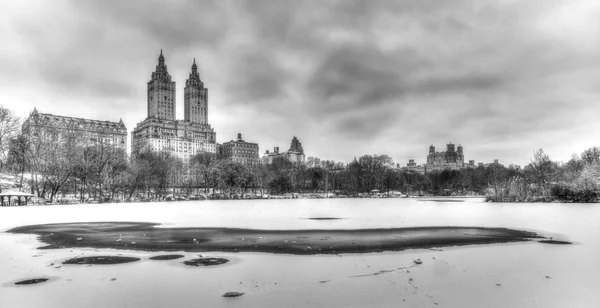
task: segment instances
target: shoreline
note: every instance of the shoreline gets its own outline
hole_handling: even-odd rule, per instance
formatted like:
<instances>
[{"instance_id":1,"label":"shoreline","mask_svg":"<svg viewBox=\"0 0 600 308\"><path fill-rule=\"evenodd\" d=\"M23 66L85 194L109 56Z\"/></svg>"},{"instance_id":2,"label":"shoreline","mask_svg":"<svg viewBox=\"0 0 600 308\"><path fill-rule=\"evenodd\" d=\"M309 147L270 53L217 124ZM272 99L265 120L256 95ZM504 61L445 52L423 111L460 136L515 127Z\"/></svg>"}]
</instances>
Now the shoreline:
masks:
<instances>
[{"instance_id":1,"label":"shoreline","mask_svg":"<svg viewBox=\"0 0 600 308\"><path fill-rule=\"evenodd\" d=\"M439 247L445 247L480 244L487 244L541 240L546 238L534 232L503 228L463 227L421 227L378 229L318 230L268 230L225 228L155 228L158 223L116 222L91 222L87 223L72 223L33 225L14 228L7 231L9 233L38 235L38 240L47 245L37 248L42 249L77 248L107 248L150 251L223 252L254 252L301 255L356 253L365 253Z\"/></svg>"},{"instance_id":2,"label":"shoreline","mask_svg":"<svg viewBox=\"0 0 600 308\"><path fill-rule=\"evenodd\" d=\"M213 198L196 198L152 200L122 200L116 199L105 202L95 201L82 201L71 199L64 199L50 203L42 202L30 202L25 206L41 206L64 205L104 204L133 203L145 203L168 202L213 201L227 201L250 200L286 200L309 199L418 199L422 201L445 201L435 199L449 199L464 200L481 199L481 202L494 202L492 201L486 201L486 196L473 195L461 196L424 195L420 196L396 195L390 195L383 194L379 195L374 195L350 196L346 195L328 196L296 196L296 197L285 195L271 195L267 197L263 197L225 198L221 197ZM17 207L25 205L5 205L4 207Z\"/></svg>"}]
</instances>

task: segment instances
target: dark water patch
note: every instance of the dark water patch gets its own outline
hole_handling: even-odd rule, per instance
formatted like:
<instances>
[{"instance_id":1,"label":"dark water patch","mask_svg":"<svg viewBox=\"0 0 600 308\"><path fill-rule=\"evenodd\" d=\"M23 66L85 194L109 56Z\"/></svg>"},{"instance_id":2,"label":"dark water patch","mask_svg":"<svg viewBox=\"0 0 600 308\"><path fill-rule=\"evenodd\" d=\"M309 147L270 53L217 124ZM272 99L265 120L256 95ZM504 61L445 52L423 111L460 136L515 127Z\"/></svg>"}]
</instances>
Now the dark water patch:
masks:
<instances>
[{"instance_id":1,"label":"dark water patch","mask_svg":"<svg viewBox=\"0 0 600 308\"><path fill-rule=\"evenodd\" d=\"M548 239L544 240L541 240L537 242L548 244L565 245L573 244L572 243L572 242L556 240Z\"/></svg>"},{"instance_id":2,"label":"dark water patch","mask_svg":"<svg viewBox=\"0 0 600 308\"><path fill-rule=\"evenodd\" d=\"M228 262L229 262L229 260L222 258L199 258L190 260L182 262L186 265L199 267L197 266L212 266L224 264Z\"/></svg>"},{"instance_id":3,"label":"dark water patch","mask_svg":"<svg viewBox=\"0 0 600 308\"><path fill-rule=\"evenodd\" d=\"M381 252L386 251L399 251L407 249L423 249L467 245L518 242L547 239L533 232L503 228L465 227L447 226L367 229L318 230L270 230L227 228L155 228L160 224L137 222L90 222L88 223L72 223L37 225L19 227L8 231L12 233L39 235L38 240L48 245L41 249L76 248L120 249L149 251L222 252L254 252L302 255ZM126 245L121 238L126 239L130 243L135 242L135 245Z\"/></svg>"},{"instance_id":4,"label":"dark water patch","mask_svg":"<svg viewBox=\"0 0 600 308\"><path fill-rule=\"evenodd\" d=\"M82 257L70 259L63 262L63 264L69 264L84 265L88 264L93 265L107 265L127 263L138 261L141 259L134 257L112 256L92 256L90 257Z\"/></svg>"},{"instance_id":5,"label":"dark water patch","mask_svg":"<svg viewBox=\"0 0 600 308\"><path fill-rule=\"evenodd\" d=\"M30 279L17 282L15 282L15 285L27 285L36 284L48 281L50 279L44 278L37 278L33 279Z\"/></svg>"},{"instance_id":6,"label":"dark water patch","mask_svg":"<svg viewBox=\"0 0 600 308\"><path fill-rule=\"evenodd\" d=\"M231 298L235 297L239 297L245 294L246 293L240 292L226 292L226 293L222 295L222 297Z\"/></svg>"},{"instance_id":7,"label":"dark water patch","mask_svg":"<svg viewBox=\"0 0 600 308\"><path fill-rule=\"evenodd\" d=\"M435 202L465 202L465 200L449 199L432 199L430 200L420 200L418 201Z\"/></svg>"},{"instance_id":8,"label":"dark water patch","mask_svg":"<svg viewBox=\"0 0 600 308\"><path fill-rule=\"evenodd\" d=\"M152 260L172 260L182 258L185 256L183 255L176 254L173 254L169 255L163 255L153 256L148 259Z\"/></svg>"}]
</instances>

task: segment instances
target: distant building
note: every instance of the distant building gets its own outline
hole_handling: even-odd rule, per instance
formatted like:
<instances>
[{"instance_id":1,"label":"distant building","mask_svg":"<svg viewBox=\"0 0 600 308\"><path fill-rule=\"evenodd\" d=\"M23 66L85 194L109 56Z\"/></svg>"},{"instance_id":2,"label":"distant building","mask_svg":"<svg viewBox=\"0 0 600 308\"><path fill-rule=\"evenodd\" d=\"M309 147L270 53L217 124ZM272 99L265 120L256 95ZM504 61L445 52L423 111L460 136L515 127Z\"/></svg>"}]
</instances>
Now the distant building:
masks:
<instances>
[{"instance_id":1,"label":"distant building","mask_svg":"<svg viewBox=\"0 0 600 308\"><path fill-rule=\"evenodd\" d=\"M402 169L406 171L408 170L417 172L423 174L425 173L425 169L424 166L416 164L414 159L409 159L409 161L404 168L403 166Z\"/></svg>"},{"instance_id":2,"label":"distant building","mask_svg":"<svg viewBox=\"0 0 600 308\"><path fill-rule=\"evenodd\" d=\"M167 151L180 158L185 162L197 153L204 152L216 153L216 133L207 121L208 109L208 90L200 79L195 59L191 67L191 71L184 90L184 120L175 120L176 107L175 83L168 72L164 57L161 50L156 69L147 85L148 117L136 126L132 133L132 150L146 145L155 151Z\"/></svg>"},{"instance_id":3,"label":"distant building","mask_svg":"<svg viewBox=\"0 0 600 308\"><path fill-rule=\"evenodd\" d=\"M302 146L299 140L294 136L291 142L291 145L288 151L284 152L279 152L279 147L275 147L273 152L266 151L266 152L262 158L262 162L266 164L272 163L274 158L282 157L293 163L305 163L306 159Z\"/></svg>"},{"instance_id":4,"label":"distant building","mask_svg":"<svg viewBox=\"0 0 600 308\"><path fill-rule=\"evenodd\" d=\"M435 148L432 144L429 148L429 152L427 156L427 163L423 165L417 165L413 159L410 159L406 167L402 168L406 170L412 170L424 174L424 173L436 170L458 170L468 168L475 168L474 160L470 160L468 164L464 164L464 157L463 148L460 144L455 150L455 146L452 142L446 145L446 151L439 152L435 152Z\"/></svg>"},{"instance_id":5,"label":"distant building","mask_svg":"<svg viewBox=\"0 0 600 308\"><path fill-rule=\"evenodd\" d=\"M480 166L486 167L486 168L491 166L493 165L497 166L501 166L504 167L504 165L500 164L498 159L494 159L493 163L479 163Z\"/></svg>"},{"instance_id":6,"label":"distant building","mask_svg":"<svg viewBox=\"0 0 600 308\"><path fill-rule=\"evenodd\" d=\"M122 120L115 122L89 119L72 117L57 115L46 113L39 113L35 107L21 127L24 135L32 137L39 137L46 134L53 133L60 135L67 133L71 133L77 145L83 146L90 145L94 145L101 142L106 145L112 146L126 150L127 146L127 130Z\"/></svg>"},{"instance_id":7,"label":"distant building","mask_svg":"<svg viewBox=\"0 0 600 308\"><path fill-rule=\"evenodd\" d=\"M432 144L429 149L429 153L427 157L427 162L426 166L427 170L448 169L462 169L464 166L464 161L463 148L460 144L455 151L455 144L449 143L446 148L446 151L438 152L435 151L435 148Z\"/></svg>"},{"instance_id":8,"label":"distant building","mask_svg":"<svg viewBox=\"0 0 600 308\"><path fill-rule=\"evenodd\" d=\"M282 155L284 154L279 152L279 147L274 147L273 151L271 152L268 150L267 149L261 160L263 164L271 164L275 158L280 157L285 157Z\"/></svg>"},{"instance_id":9,"label":"distant building","mask_svg":"<svg viewBox=\"0 0 600 308\"><path fill-rule=\"evenodd\" d=\"M232 140L219 145L218 144L217 157L221 159L227 159L247 165L253 166L259 163L259 147L257 143L252 143L244 141L242 137L241 133L238 133L237 140Z\"/></svg>"},{"instance_id":10,"label":"distant building","mask_svg":"<svg viewBox=\"0 0 600 308\"><path fill-rule=\"evenodd\" d=\"M301 144L299 140L294 136L291 142L291 145L289 149L285 154L287 157L287 159L293 162L305 162L305 155Z\"/></svg>"},{"instance_id":11,"label":"distant building","mask_svg":"<svg viewBox=\"0 0 600 308\"><path fill-rule=\"evenodd\" d=\"M402 167L402 170L407 171L413 171L417 172L421 174L425 174L426 170L424 166L425 165L419 165L415 163L414 159L409 159L409 163L406 164L406 166Z\"/></svg>"}]
</instances>

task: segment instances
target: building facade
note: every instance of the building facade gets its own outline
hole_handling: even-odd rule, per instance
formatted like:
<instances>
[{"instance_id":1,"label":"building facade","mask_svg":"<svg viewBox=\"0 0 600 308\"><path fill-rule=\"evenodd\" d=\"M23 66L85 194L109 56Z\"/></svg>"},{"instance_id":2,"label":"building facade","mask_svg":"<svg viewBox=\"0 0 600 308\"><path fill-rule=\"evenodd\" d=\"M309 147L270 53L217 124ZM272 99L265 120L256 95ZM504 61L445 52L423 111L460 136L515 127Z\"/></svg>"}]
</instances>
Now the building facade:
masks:
<instances>
[{"instance_id":1,"label":"building facade","mask_svg":"<svg viewBox=\"0 0 600 308\"><path fill-rule=\"evenodd\" d=\"M446 151L438 152L435 151L435 148L432 144L429 149L429 153L427 157L427 162L426 166L428 170L441 169L441 170L446 169L460 169L464 168L464 161L463 148L460 144L455 150L455 145L451 143L446 145Z\"/></svg>"},{"instance_id":2,"label":"building facade","mask_svg":"<svg viewBox=\"0 0 600 308\"><path fill-rule=\"evenodd\" d=\"M45 135L62 135L69 134L74 137L75 144L79 146L88 146L95 145L99 143L120 148L126 151L127 147L127 129L122 120L115 122L63 116L46 113L39 113L36 107L22 125L23 134L30 137L39 137Z\"/></svg>"},{"instance_id":3,"label":"building facade","mask_svg":"<svg viewBox=\"0 0 600 308\"><path fill-rule=\"evenodd\" d=\"M218 145L217 154L218 159L227 159L247 165L252 166L256 166L259 162L259 147L257 143L254 143L243 141L241 133L238 133L237 140L232 140L228 142Z\"/></svg>"},{"instance_id":4,"label":"building facade","mask_svg":"<svg viewBox=\"0 0 600 308\"><path fill-rule=\"evenodd\" d=\"M468 168L475 168L474 160L470 160L468 164L465 164L464 159L463 147L460 144L456 149L453 143L446 144L446 151L436 152L433 145L430 146L426 164L421 165L417 165L413 159L410 159L406 166L402 169L408 170L412 170L423 174L430 171L453 170L458 170Z\"/></svg>"},{"instance_id":5,"label":"building facade","mask_svg":"<svg viewBox=\"0 0 600 308\"><path fill-rule=\"evenodd\" d=\"M262 162L266 164L271 164L275 158L282 157L293 163L305 163L306 159L302 145L295 135L291 141L291 145L288 151L284 152L279 152L279 147L275 147L273 152L266 151L262 158Z\"/></svg>"},{"instance_id":6,"label":"building facade","mask_svg":"<svg viewBox=\"0 0 600 308\"><path fill-rule=\"evenodd\" d=\"M216 142L216 133L207 121L208 111L208 92L200 78L197 70L197 66L194 59L189 77L186 81L186 86L184 92L184 120L175 119L176 106L175 83L168 72L164 57L161 50L157 65L148 84L148 117L137 125L132 133L132 151L148 145L154 151L171 153L185 162L197 153L204 152L216 153L217 149Z\"/></svg>"}]
</instances>

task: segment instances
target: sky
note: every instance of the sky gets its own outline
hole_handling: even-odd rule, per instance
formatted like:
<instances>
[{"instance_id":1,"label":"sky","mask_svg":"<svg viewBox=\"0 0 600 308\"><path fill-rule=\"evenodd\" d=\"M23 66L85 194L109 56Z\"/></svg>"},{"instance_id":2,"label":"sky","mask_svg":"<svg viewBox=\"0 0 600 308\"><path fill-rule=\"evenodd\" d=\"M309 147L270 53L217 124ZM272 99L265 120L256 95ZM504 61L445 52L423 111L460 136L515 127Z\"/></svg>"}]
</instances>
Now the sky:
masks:
<instances>
[{"instance_id":1,"label":"sky","mask_svg":"<svg viewBox=\"0 0 600 308\"><path fill-rule=\"evenodd\" d=\"M306 155L346 162L365 154L387 154L402 166L411 158L423 164L431 144L441 151L449 141L464 146L465 161L528 164L535 150L541 148L554 160L568 161L572 154L600 144L600 127L597 120L600 108L600 1L554 0L493 1L461 0L380 1L220 0L213 1L3 0L0 6L0 104L24 118L36 107L40 112L112 121L122 118L129 132L147 116L146 88L162 48L171 77L176 81L177 118L183 119L183 90L194 58L209 95L209 122L216 131L218 142L227 142L241 133L246 141L259 143L261 154L277 146L286 151L294 135L301 141Z\"/></svg>"}]
</instances>

